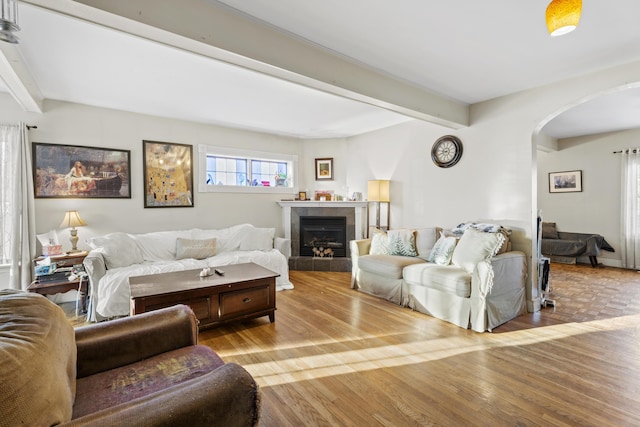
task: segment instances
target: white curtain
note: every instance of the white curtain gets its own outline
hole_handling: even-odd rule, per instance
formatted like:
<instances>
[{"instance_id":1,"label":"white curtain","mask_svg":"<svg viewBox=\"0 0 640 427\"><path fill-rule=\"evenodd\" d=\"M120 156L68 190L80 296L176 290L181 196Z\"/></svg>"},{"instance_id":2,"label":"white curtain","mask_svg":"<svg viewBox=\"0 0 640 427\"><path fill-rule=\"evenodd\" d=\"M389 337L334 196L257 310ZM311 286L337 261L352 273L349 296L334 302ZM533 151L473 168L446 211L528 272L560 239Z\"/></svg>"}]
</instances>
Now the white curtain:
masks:
<instances>
[{"instance_id":1,"label":"white curtain","mask_svg":"<svg viewBox=\"0 0 640 427\"><path fill-rule=\"evenodd\" d=\"M3 259L10 261L10 276L9 287L15 289L21 289L25 290L32 280L32 260L35 255L36 244L35 225L35 209L33 183L31 176L31 165L30 146L25 123L14 125L0 125L0 203L2 215L0 222L0 236L2 240Z\"/></svg>"},{"instance_id":2,"label":"white curtain","mask_svg":"<svg viewBox=\"0 0 640 427\"><path fill-rule=\"evenodd\" d=\"M623 150L621 154L621 169L622 173L621 186L621 249L622 267L632 269L640 269L640 149L636 148Z\"/></svg>"}]
</instances>

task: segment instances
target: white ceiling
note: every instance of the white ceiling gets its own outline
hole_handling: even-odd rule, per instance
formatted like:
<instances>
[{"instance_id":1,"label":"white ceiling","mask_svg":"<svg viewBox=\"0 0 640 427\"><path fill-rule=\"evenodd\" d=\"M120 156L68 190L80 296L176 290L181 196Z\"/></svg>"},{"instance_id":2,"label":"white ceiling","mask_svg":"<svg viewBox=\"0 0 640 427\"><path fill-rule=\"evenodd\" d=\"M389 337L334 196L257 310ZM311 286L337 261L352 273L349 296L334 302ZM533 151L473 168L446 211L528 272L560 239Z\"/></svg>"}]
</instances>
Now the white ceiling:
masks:
<instances>
[{"instance_id":1,"label":"white ceiling","mask_svg":"<svg viewBox=\"0 0 640 427\"><path fill-rule=\"evenodd\" d=\"M552 38L545 32L544 11L549 0L485 0L481 2L468 0L398 0L392 4L386 0L259 1L237 0L207 1L213 4L223 3L255 19L393 77L466 104L470 104L555 82L624 63L640 60L640 4L637 0L585 1L581 21L577 30L563 37ZM20 6L19 52L44 98L85 104L206 123L211 123L307 138L350 136L389 126L411 119L398 113L326 93L297 84L46 10L23 2ZM569 111L550 123L543 131L558 138L640 127L640 89L614 93ZM0 81L0 91L8 90Z\"/></svg>"}]
</instances>

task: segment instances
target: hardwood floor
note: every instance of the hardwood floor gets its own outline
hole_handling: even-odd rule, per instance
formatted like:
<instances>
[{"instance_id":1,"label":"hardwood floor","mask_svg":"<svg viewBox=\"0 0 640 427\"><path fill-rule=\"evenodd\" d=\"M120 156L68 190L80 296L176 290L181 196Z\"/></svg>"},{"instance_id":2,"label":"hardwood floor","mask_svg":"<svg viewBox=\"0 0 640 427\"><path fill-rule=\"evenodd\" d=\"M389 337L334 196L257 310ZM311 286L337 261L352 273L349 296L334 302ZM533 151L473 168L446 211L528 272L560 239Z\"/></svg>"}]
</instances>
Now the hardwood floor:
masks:
<instances>
[{"instance_id":1,"label":"hardwood floor","mask_svg":"<svg viewBox=\"0 0 640 427\"><path fill-rule=\"evenodd\" d=\"M476 333L350 289L350 273L290 272L296 289L277 293L276 323L270 324L267 317L201 332L200 342L213 348L225 361L240 363L255 377L262 389L262 409L261 426L466 426L470 425L513 426L640 426L640 274L625 270L552 264L550 282L557 307L519 317L489 333Z\"/></svg>"}]
</instances>

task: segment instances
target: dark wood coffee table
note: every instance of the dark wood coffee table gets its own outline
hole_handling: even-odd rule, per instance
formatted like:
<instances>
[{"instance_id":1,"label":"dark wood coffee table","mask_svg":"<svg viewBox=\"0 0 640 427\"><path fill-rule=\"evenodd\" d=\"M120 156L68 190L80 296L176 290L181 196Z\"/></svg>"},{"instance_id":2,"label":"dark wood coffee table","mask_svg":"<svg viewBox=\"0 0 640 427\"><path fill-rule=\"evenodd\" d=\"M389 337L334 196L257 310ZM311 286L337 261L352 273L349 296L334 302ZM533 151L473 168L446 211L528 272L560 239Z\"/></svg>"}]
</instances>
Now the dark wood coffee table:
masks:
<instances>
[{"instance_id":1,"label":"dark wood coffee table","mask_svg":"<svg viewBox=\"0 0 640 427\"><path fill-rule=\"evenodd\" d=\"M270 322L275 322L276 298L275 279L279 274L253 263L245 263L220 267L225 273L223 277L215 274L205 277L199 276L201 270L190 270L129 277L131 295L130 314L134 315L178 304L185 304L191 307L199 320L201 329L229 322L269 315Z\"/></svg>"}]
</instances>

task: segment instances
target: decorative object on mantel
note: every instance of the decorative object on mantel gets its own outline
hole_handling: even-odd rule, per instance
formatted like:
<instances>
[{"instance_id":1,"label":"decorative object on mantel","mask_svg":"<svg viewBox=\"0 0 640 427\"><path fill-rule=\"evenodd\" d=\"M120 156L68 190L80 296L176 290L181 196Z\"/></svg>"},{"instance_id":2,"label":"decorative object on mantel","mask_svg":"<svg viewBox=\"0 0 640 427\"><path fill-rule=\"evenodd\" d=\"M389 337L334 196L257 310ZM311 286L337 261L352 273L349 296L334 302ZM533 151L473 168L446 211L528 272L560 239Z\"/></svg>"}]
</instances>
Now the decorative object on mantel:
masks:
<instances>
[{"instance_id":1,"label":"decorative object on mantel","mask_svg":"<svg viewBox=\"0 0 640 427\"><path fill-rule=\"evenodd\" d=\"M546 11L546 22L548 29L550 35L555 37L569 33L576 29L580 19L582 7L582 0L553 0L548 4Z\"/></svg>"},{"instance_id":2,"label":"decorative object on mantel","mask_svg":"<svg viewBox=\"0 0 640 427\"><path fill-rule=\"evenodd\" d=\"M77 210L74 210L65 212L65 216L60 226L62 228L66 228L71 227L70 234L70 241L72 244L72 248L68 253L75 253L80 251L77 247L77 243L79 239L77 235L77 230L75 227L87 225L80 216Z\"/></svg>"},{"instance_id":3,"label":"decorative object on mantel","mask_svg":"<svg viewBox=\"0 0 640 427\"><path fill-rule=\"evenodd\" d=\"M316 190L314 193L314 199L317 201L333 201L334 191L332 190Z\"/></svg>"},{"instance_id":4,"label":"decorative object on mantel","mask_svg":"<svg viewBox=\"0 0 640 427\"><path fill-rule=\"evenodd\" d=\"M576 170L572 171L555 172L549 173L549 193L582 192L582 170Z\"/></svg>"},{"instance_id":5,"label":"decorative object on mantel","mask_svg":"<svg viewBox=\"0 0 640 427\"><path fill-rule=\"evenodd\" d=\"M315 180L334 180L333 171L333 158L315 158Z\"/></svg>"},{"instance_id":6,"label":"decorative object on mantel","mask_svg":"<svg viewBox=\"0 0 640 427\"><path fill-rule=\"evenodd\" d=\"M376 218L375 227L384 230L388 230L390 222L389 223L390 205L390 180L370 180L368 183L368 196L367 198L368 202L373 202L376 206ZM386 224L381 227L380 216L380 203L387 203L387 209Z\"/></svg>"},{"instance_id":7,"label":"decorative object on mantel","mask_svg":"<svg viewBox=\"0 0 640 427\"><path fill-rule=\"evenodd\" d=\"M304 201L307 200L307 195L306 191L300 191L298 194L298 200Z\"/></svg>"}]
</instances>

